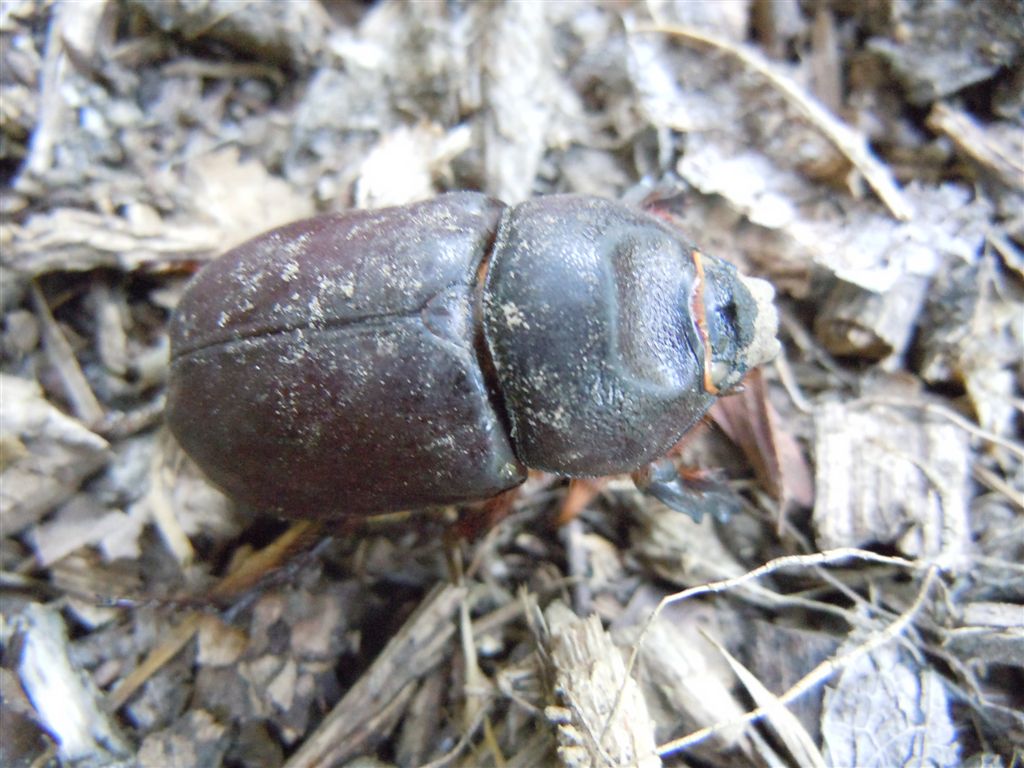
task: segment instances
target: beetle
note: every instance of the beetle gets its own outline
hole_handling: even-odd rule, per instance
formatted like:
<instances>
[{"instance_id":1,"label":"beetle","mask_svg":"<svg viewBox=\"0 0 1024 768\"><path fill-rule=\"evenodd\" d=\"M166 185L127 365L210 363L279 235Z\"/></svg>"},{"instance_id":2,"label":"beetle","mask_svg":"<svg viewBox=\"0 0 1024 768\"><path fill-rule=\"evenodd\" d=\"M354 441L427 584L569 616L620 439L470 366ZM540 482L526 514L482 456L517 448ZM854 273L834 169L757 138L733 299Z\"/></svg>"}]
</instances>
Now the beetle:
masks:
<instances>
[{"instance_id":1,"label":"beetle","mask_svg":"<svg viewBox=\"0 0 1024 768\"><path fill-rule=\"evenodd\" d=\"M667 220L596 196L552 195L509 206L478 192L454 192L402 207L324 215L293 223L256 237L206 265L191 281L172 317L167 422L181 445L213 482L244 505L287 517L330 519L485 499L521 484L529 467L567 476L598 476L635 470L665 453L747 370L773 357L778 347L772 289L765 281L742 277L729 263L700 253Z\"/></svg>"}]
</instances>

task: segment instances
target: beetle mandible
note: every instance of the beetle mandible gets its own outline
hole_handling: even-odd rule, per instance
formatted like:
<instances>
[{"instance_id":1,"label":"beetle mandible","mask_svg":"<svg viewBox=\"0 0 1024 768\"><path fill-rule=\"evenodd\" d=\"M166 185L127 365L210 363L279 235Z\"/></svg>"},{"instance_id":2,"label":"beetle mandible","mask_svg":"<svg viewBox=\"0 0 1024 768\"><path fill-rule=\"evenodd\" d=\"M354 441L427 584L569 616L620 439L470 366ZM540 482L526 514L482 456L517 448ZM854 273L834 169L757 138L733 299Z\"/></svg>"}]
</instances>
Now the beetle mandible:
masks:
<instances>
[{"instance_id":1,"label":"beetle mandible","mask_svg":"<svg viewBox=\"0 0 1024 768\"><path fill-rule=\"evenodd\" d=\"M292 223L258 236L204 267L189 284L172 319L168 423L183 447L215 484L241 503L284 517L335 518L489 498L524 481L528 467L568 476L596 476L634 470L666 452L747 370L773 357L778 347L772 289L765 281L742 277L726 262L700 253L669 224L648 213L596 197L554 194L509 207L480 193L458 192L402 207L327 215Z\"/></svg>"}]
</instances>

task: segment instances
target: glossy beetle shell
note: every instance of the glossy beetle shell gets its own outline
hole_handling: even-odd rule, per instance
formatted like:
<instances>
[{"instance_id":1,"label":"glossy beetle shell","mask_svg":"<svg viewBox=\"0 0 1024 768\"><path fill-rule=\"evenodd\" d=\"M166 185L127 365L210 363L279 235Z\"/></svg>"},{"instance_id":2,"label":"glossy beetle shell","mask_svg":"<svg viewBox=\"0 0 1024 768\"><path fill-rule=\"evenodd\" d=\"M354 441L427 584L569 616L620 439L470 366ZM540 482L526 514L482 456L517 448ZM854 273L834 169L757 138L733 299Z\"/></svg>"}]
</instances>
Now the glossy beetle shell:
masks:
<instances>
[{"instance_id":1,"label":"glossy beetle shell","mask_svg":"<svg viewBox=\"0 0 1024 768\"><path fill-rule=\"evenodd\" d=\"M730 266L698 254L670 227L652 216L609 201L581 196L551 196L510 208L478 193L453 193L410 206L319 217L285 226L249 241L204 268L189 286L172 320L172 360L167 421L187 452L219 487L244 504L286 516L330 517L381 512L484 498L523 482L527 465L569 475L593 475L632 470L662 454L715 400L704 384L712 348L728 350L713 359L737 378L752 364L751 347L760 306ZM694 294L711 300L710 332L693 321ZM706 290L697 271L700 257L709 265Z\"/></svg>"}]
</instances>

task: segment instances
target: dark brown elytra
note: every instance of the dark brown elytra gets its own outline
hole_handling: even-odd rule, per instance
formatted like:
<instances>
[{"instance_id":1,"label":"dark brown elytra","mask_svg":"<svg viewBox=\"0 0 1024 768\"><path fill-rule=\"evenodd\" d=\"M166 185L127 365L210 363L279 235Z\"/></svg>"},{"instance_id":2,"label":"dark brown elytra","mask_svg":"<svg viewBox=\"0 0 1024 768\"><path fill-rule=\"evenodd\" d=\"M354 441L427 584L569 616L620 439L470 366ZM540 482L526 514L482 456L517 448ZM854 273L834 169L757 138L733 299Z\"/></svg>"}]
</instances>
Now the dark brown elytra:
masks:
<instances>
[{"instance_id":1,"label":"dark brown elytra","mask_svg":"<svg viewBox=\"0 0 1024 768\"><path fill-rule=\"evenodd\" d=\"M459 192L403 207L323 216L286 225L249 241L203 268L190 284L173 318L168 423L182 445L215 484L246 506L288 517L338 518L489 498L523 482L528 467L571 476L593 476L635 470L666 452L747 370L774 355L776 323L770 287L695 249L671 225L642 211L598 198L565 194L541 198L510 207L478 193Z\"/></svg>"}]
</instances>

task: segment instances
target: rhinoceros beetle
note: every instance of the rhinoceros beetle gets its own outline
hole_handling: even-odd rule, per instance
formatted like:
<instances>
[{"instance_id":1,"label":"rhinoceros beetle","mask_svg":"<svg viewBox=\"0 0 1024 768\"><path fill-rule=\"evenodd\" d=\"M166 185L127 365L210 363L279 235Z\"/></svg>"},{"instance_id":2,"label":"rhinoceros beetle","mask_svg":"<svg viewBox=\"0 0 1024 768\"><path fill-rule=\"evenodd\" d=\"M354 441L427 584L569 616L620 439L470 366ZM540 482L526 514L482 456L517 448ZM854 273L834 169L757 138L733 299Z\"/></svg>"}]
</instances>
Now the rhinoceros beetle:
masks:
<instances>
[{"instance_id":1,"label":"rhinoceros beetle","mask_svg":"<svg viewBox=\"0 0 1024 768\"><path fill-rule=\"evenodd\" d=\"M741 277L731 265L695 250L669 223L648 213L595 197L555 194L510 207L480 193L458 192L402 207L319 216L280 227L245 243L203 268L186 289L172 320L167 422L185 450L217 485L244 505L289 517L338 518L489 498L524 481L528 467L569 476L596 476L634 470L666 452L747 370L776 354L776 318L769 284Z\"/></svg>"}]
</instances>

